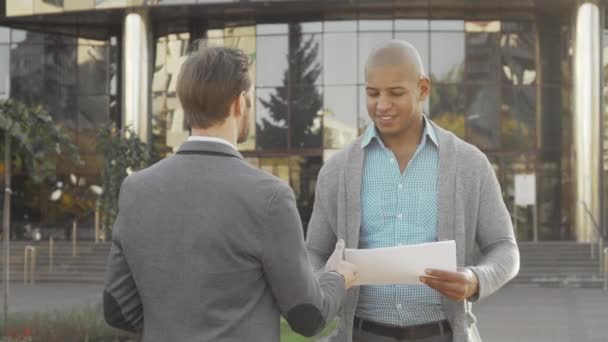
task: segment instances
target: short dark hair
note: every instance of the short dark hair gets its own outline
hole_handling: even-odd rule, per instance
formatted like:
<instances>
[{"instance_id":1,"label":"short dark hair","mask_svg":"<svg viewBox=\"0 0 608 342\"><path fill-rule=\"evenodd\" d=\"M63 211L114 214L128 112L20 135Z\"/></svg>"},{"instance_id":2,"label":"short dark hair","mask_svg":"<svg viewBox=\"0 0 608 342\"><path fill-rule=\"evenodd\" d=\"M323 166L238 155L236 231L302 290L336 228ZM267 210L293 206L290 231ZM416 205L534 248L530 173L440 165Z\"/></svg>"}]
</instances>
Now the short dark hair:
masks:
<instances>
[{"instance_id":1,"label":"short dark hair","mask_svg":"<svg viewBox=\"0 0 608 342\"><path fill-rule=\"evenodd\" d=\"M176 90L187 120L191 127L204 129L223 122L228 117L231 103L243 91L248 91L251 86L251 80L249 74L249 57L240 49L224 47L201 47L190 55L182 66L178 78Z\"/></svg>"}]
</instances>

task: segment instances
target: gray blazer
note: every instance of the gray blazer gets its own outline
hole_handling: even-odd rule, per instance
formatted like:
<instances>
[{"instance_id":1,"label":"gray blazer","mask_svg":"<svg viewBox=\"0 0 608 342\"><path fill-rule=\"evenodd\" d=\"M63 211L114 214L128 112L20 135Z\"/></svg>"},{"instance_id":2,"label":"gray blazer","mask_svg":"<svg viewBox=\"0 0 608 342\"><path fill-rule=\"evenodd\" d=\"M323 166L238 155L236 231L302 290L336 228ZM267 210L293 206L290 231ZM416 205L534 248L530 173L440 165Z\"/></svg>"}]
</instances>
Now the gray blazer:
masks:
<instances>
[{"instance_id":1,"label":"gray blazer","mask_svg":"<svg viewBox=\"0 0 608 342\"><path fill-rule=\"evenodd\" d=\"M457 266L468 267L478 276L480 289L477 297L459 303L443 297L443 308L453 329L455 342L481 341L475 324L477 320L471 311L472 302L492 294L517 274L519 269L519 254L509 214L502 199L500 187L491 164L481 151L432 123L437 133L439 144L438 200L439 207L438 240L455 240L457 249ZM314 266L320 268L328 257L337 238L344 238L347 248L358 248L361 220L360 196L364 155L359 137L324 164L319 174L313 213L308 228L307 247ZM347 298L340 314L340 324L332 340L336 342L352 342L353 319L358 299L358 287L348 291Z\"/></svg>"},{"instance_id":2,"label":"gray blazer","mask_svg":"<svg viewBox=\"0 0 608 342\"><path fill-rule=\"evenodd\" d=\"M113 228L111 249L108 261L104 297L105 318L110 325L143 334L143 341L279 341L281 313L296 332L309 336L319 332L336 314L346 294L343 278L335 273L322 273L315 275L307 255L300 221L293 192L286 183L248 164L237 151L224 144L212 142L189 141L182 145L178 153L128 177L122 185L119 200L119 212Z\"/></svg>"}]
</instances>

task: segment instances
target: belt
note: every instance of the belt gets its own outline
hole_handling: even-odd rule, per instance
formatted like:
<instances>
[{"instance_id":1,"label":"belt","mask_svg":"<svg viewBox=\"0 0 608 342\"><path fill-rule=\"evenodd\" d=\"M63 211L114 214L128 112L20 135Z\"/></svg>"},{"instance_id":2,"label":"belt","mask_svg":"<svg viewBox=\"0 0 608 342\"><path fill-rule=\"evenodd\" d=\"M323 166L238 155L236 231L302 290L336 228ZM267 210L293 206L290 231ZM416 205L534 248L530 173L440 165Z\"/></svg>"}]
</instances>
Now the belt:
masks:
<instances>
[{"instance_id":1,"label":"belt","mask_svg":"<svg viewBox=\"0 0 608 342\"><path fill-rule=\"evenodd\" d=\"M446 320L425 324L407 327L391 326L386 325L367 320L361 319L355 316L354 321L354 329L360 328L362 330L378 335L394 338L398 340L409 340L422 339L430 337L442 335L451 332L451 328L449 322Z\"/></svg>"}]
</instances>

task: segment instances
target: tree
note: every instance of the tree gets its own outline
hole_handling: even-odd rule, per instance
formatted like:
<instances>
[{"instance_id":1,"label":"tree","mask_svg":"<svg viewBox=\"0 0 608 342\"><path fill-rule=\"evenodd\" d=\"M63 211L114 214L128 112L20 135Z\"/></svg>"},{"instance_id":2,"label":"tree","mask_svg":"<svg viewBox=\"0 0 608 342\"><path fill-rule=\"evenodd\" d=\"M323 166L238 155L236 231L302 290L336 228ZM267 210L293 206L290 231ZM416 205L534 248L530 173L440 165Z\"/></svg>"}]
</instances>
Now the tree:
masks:
<instances>
[{"instance_id":1,"label":"tree","mask_svg":"<svg viewBox=\"0 0 608 342\"><path fill-rule=\"evenodd\" d=\"M287 143L288 135L288 127L291 126L290 148L321 147L322 143L322 138L320 130L316 129L314 123L322 106L322 97L315 84L321 73L321 67L318 61L319 45L312 36L304 41L300 23L289 24L289 46L288 67L283 76L283 85L276 89L276 93L271 95L269 100L261 100L262 105L269 111L272 121L264 118L256 126L259 133L256 138L258 145L261 149L272 149Z\"/></svg>"},{"instance_id":2,"label":"tree","mask_svg":"<svg viewBox=\"0 0 608 342\"><path fill-rule=\"evenodd\" d=\"M67 131L62 127L54 123L52 117L40 107L29 107L19 102L10 99L0 103L0 128L3 132L5 141L4 147L5 157L4 161L5 177L5 184L3 218L4 250L5 254L4 263L4 321L6 326L8 307L8 288L10 260L10 228L11 172L14 160L11 146L15 145L17 153L21 156L30 176L35 182L39 183L47 179L52 180L56 179L56 167L59 162L66 159L76 165L82 164L77 147L73 144Z\"/></svg>"},{"instance_id":3,"label":"tree","mask_svg":"<svg viewBox=\"0 0 608 342\"><path fill-rule=\"evenodd\" d=\"M118 130L113 122L112 123L99 129L97 140L98 144L97 149L103 155L104 161L104 165L102 175L102 182L101 209L103 213L103 217L102 222L104 229L111 226L115 219L118 211L118 198L121 184L128 175L133 172L148 166L150 159L150 155L148 145L140 140L136 133L129 126L122 130Z\"/></svg>"}]
</instances>

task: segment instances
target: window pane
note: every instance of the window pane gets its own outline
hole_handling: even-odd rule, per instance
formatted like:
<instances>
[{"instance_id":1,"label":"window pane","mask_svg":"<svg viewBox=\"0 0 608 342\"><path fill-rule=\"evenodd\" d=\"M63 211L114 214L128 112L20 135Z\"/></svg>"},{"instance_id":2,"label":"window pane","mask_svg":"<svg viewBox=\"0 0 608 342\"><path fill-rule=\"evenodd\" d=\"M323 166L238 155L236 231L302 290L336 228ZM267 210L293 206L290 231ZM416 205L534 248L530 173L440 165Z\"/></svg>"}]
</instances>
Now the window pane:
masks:
<instances>
[{"instance_id":1,"label":"window pane","mask_svg":"<svg viewBox=\"0 0 608 342\"><path fill-rule=\"evenodd\" d=\"M426 75L429 75L429 34L426 32L395 32L395 39L402 40L408 42L414 46L418 51L421 57L425 72Z\"/></svg>"},{"instance_id":2,"label":"window pane","mask_svg":"<svg viewBox=\"0 0 608 342\"><path fill-rule=\"evenodd\" d=\"M501 62L500 57L500 47L499 43L500 33L466 33L466 80L469 82L497 82L499 75Z\"/></svg>"},{"instance_id":3,"label":"window pane","mask_svg":"<svg viewBox=\"0 0 608 342\"><path fill-rule=\"evenodd\" d=\"M430 27L431 31L464 31L465 26L464 25L464 21L462 20L431 20L430 23Z\"/></svg>"},{"instance_id":4,"label":"window pane","mask_svg":"<svg viewBox=\"0 0 608 342\"><path fill-rule=\"evenodd\" d=\"M501 21L467 21L465 25L466 32L500 32L501 28Z\"/></svg>"},{"instance_id":5,"label":"window pane","mask_svg":"<svg viewBox=\"0 0 608 342\"><path fill-rule=\"evenodd\" d=\"M425 31L429 30L429 21L425 19L396 19L395 22L395 30L397 31L401 30L406 31Z\"/></svg>"},{"instance_id":6,"label":"window pane","mask_svg":"<svg viewBox=\"0 0 608 342\"><path fill-rule=\"evenodd\" d=\"M274 86L278 86L283 85L285 78L288 65L288 38L286 34L281 36L257 36L256 71L257 85L261 87Z\"/></svg>"},{"instance_id":7,"label":"window pane","mask_svg":"<svg viewBox=\"0 0 608 342\"><path fill-rule=\"evenodd\" d=\"M288 25L286 24L259 24L261 25L257 25L257 29L256 30L258 35L266 35L287 34L288 32Z\"/></svg>"},{"instance_id":8,"label":"window pane","mask_svg":"<svg viewBox=\"0 0 608 342\"><path fill-rule=\"evenodd\" d=\"M6 15L9 16L33 15L33 0L21 0L17 1L6 1Z\"/></svg>"},{"instance_id":9,"label":"window pane","mask_svg":"<svg viewBox=\"0 0 608 342\"><path fill-rule=\"evenodd\" d=\"M300 30L301 26L296 24L291 26L293 31L290 36L291 60L291 68L290 81L292 85L311 85L315 84L320 85L322 82L322 63L321 58L322 38L320 34L302 34Z\"/></svg>"},{"instance_id":10,"label":"window pane","mask_svg":"<svg viewBox=\"0 0 608 342\"><path fill-rule=\"evenodd\" d=\"M459 85L449 84L436 84L431 86L430 103L430 118L441 127L452 132L461 138L465 138L465 97L463 87Z\"/></svg>"},{"instance_id":11,"label":"window pane","mask_svg":"<svg viewBox=\"0 0 608 342\"><path fill-rule=\"evenodd\" d=\"M109 96L78 96L78 123L79 131L86 130L93 130L98 127L109 122Z\"/></svg>"},{"instance_id":12,"label":"window pane","mask_svg":"<svg viewBox=\"0 0 608 342\"><path fill-rule=\"evenodd\" d=\"M8 98L9 94L8 94L10 87L10 61L9 54L10 50L9 45L0 45L0 100L4 100L4 99Z\"/></svg>"},{"instance_id":13,"label":"window pane","mask_svg":"<svg viewBox=\"0 0 608 342\"><path fill-rule=\"evenodd\" d=\"M66 44L67 39L52 36L47 40L49 43L45 45L44 57L45 79L44 84L45 90L43 94L43 103L51 115L58 121L64 123L70 127L76 127L77 104L77 93L78 89L77 78L77 45L73 44Z\"/></svg>"},{"instance_id":14,"label":"window pane","mask_svg":"<svg viewBox=\"0 0 608 342\"><path fill-rule=\"evenodd\" d=\"M433 82L445 82L456 83L461 81L464 66L465 50L465 44L464 33L437 33L433 32L431 35L431 52L430 56L431 64L431 77Z\"/></svg>"},{"instance_id":15,"label":"window pane","mask_svg":"<svg viewBox=\"0 0 608 342\"><path fill-rule=\"evenodd\" d=\"M502 91L502 95L503 105L501 106L502 116L502 139L504 147L508 149L522 149L533 150L536 146L536 141L535 137L536 129L536 91L534 86L521 86L517 87L509 86L503 86Z\"/></svg>"},{"instance_id":16,"label":"window pane","mask_svg":"<svg viewBox=\"0 0 608 342\"><path fill-rule=\"evenodd\" d=\"M305 33L321 33L323 30L323 23L321 22L302 22L304 23L300 23L302 27L302 32Z\"/></svg>"},{"instance_id":17,"label":"window pane","mask_svg":"<svg viewBox=\"0 0 608 342\"><path fill-rule=\"evenodd\" d=\"M126 7L127 3L127 0L96 0L96 8L105 8L122 7Z\"/></svg>"},{"instance_id":18,"label":"window pane","mask_svg":"<svg viewBox=\"0 0 608 342\"><path fill-rule=\"evenodd\" d=\"M368 32L359 34L358 47L359 51L358 58L359 63L358 70L358 83L361 84L365 82L365 65L370 54L374 47L379 45L392 39L392 32L377 32L371 33Z\"/></svg>"},{"instance_id":19,"label":"window pane","mask_svg":"<svg viewBox=\"0 0 608 342\"><path fill-rule=\"evenodd\" d=\"M324 84L329 85L354 85L357 81L357 70L356 62L357 50L356 33L332 33L330 34L325 34L324 41L324 65L323 69L328 71L324 73Z\"/></svg>"},{"instance_id":20,"label":"window pane","mask_svg":"<svg viewBox=\"0 0 608 342\"><path fill-rule=\"evenodd\" d=\"M270 149L283 149L287 148L288 119L288 113L287 90L284 86L280 88L260 88L256 89L257 97L256 106L256 148L265 150Z\"/></svg>"},{"instance_id":21,"label":"window pane","mask_svg":"<svg viewBox=\"0 0 608 342\"><path fill-rule=\"evenodd\" d=\"M78 80L79 84L78 88L79 94L88 95L104 95L109 93L109 48L106 46L90 46L84 45L78 47Z\"/></svg>"},{"instance_id":22,"label":"window pane","mask_svg":"<svg viewBox=\"0 0 608 342\"><path fill-rule=\"evenodd\" d=\"M321 127L319 115L322 108L322 92L321 88L313 85L292 86L291 93L291 116L290 120L291 128L291 148L316 148L321 147Z\"/></svg>"},{"instance_id":23,"label":"window pane","mask_svg":"<svg viewBox=\"0 0 608 342\"><path fill-rule=\"evenodd\" d=\"M95 0L63 0L64 4L64 8L67 10L86 10L95 8Z\"/></svg>"},{"instance_id":24,"label":"window pane","mask_svg":"<svg viewBox=\"0 0 608 342\"><path fill-rule=\"evenodd\" d=\"M533 32L523 32L519 33L505 33L501 35L500 44L502 56L502 68L503 82L515 85L530 85L536 82L536 34Z\"/></svg>"},{"instance_id":25,"label":"window pane","mask_svg":"<svg viewBox=\"0 0 608 342\"><path fill-rule=\"evenodd\" d=\"M500 146L500 135L501 131L500 118L500 95L498 86L485 85L481 86L467 86L467 140L481 149L498 149Z\"/></svg>"},{"instance_id":26,"label":"window pane","mask_svg":"<svg viewBox=\"0 0 608 342\"><path fill-rule=\"evenodd\" d=\"M357 86L327 86L324 90L324 115L323 119L324 135L324 148L341 148L356 138L358 134L357 111Z\"/></svg>"},{"instance_id":27,"label":"window pane","mask_svg":"<svg viewBox=\"0 0 608 342\"><path fill-rule=\"evenodd\" d=\"M367 127L371 121L367 110L365 86L358 86L358 121L357 119L358 127L358 133L361 134Z\"/></svg>"},{"instance_id":28,"label":"window pane","mask_svg":"<svg viewBox=\"0 0 608 342\"><path fill-rule=\"evenodd\" d=\"M44 76L45 70L42 57L44 54L44 45L40 44L32 45L20 44L11 46L10 56L11 96L15 99L30 105L40 104L40 94L45 93L44 84Z\"/></svg>"},{"instance_id":29,"label":"window pane","mask_svg":"<svg viewBox=\"0 0 608 342\"><path fill-rule=\"evenodd\" d=\"M11 29L11 44L23 43L22 42L30 44L43 44L45 40L45 34L36 32L32 32L23 30Z\"/></svg>"},{"instance_id":30,"label":"window pane","mask_svg":"<svg viewBox=\"0 0 608 342\"><path fill-rule=\"evenodd\" d=\"M359 31L392 31L393 29L393 21L391 20L359 20Z\"/></svg>"},{"instance_id":31,"label":"window pane","mask_svg":"<svg viewBox=\"0 0 608 342\"><path fill-rule=\"evenodd\" d=\"M353 32L357 31L357 21L352 20L350 21L325 21L324 24L324 31L327 32Z\"/></svg>"},{"instance_id":32,"label":"window pane","mask_svg":"<svg viewBox=\"0 0 608 342\"><path fill-rule=\"evenodd\" d=\"M0 27L0 43L10 43L10 28L6 27Z\"/></svg>"},{"instance_id":33,"label":"window pane","mask_svg":"<svg viewBox=\"0 0 608 342\"><path fill-rule=\"evenodd\" d=\"M34 14L54 13L63 11L63 0L34 0Z\"/></svg>"}]
</instances>

